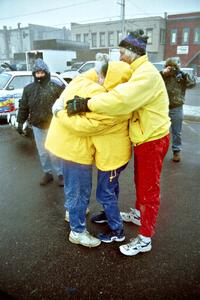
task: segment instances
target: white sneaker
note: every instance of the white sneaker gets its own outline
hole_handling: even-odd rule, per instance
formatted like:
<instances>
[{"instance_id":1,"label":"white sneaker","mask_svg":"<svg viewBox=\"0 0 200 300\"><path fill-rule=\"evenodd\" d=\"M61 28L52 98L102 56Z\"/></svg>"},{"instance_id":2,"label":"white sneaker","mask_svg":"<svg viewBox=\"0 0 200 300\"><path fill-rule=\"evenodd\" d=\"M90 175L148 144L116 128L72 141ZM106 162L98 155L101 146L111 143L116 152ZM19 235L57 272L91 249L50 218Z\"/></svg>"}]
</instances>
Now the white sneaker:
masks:
<instances>
[{"instance_id":1,"label":"white sneaker","mask_svg":"<svg viewBox=\"0 0 200 300\"><path fill-rule=\"evenodd\" d=\"M90 234L86 229L85 231L81 233L76 233L78 232L71 231L69 237L69 241L75 244L79 244L88 247L95 247L100 245L101 243L101 241L100 240L96 238L91 235Z\"/></svg>"},{"instance_id":2,"label":"white sneaker","mask_svg":"<svg viewBox=\"0 0 200 300\"><path fill-rule=\"evenodd\" d=\"M130 208L130 212L120 212L121 217L124 222L131 222L135 224L136 225L141 226L140 215L140 211L136 209Z\"/></svg>"},{"instance_id":3,"label":"white sneaker","mask_svg":"<svg viewBox=\"0 0 200 300\"><path fill-rule=\"evenodd\" d=\"M139 235L134 239L130 240L130 243L123 245L122 244L119 248L121 253L128 256L133 256L141 252L147 252L151 250L152 248L151 242L151 238L146 238L141 235Z\"/></svg>"},{"instance_id":4,"label":"white sneaker","mask_svg":"<svg viewBox=\"0 0 200 300\"><path fill-rule=\"evenodd\" d=\"M66 210L65 215L65 219L63 219L67 222L69 222L69 211ZM90 211L89 208L87 208L86 212L86 216Z\"/></svg>"}]
</instances>

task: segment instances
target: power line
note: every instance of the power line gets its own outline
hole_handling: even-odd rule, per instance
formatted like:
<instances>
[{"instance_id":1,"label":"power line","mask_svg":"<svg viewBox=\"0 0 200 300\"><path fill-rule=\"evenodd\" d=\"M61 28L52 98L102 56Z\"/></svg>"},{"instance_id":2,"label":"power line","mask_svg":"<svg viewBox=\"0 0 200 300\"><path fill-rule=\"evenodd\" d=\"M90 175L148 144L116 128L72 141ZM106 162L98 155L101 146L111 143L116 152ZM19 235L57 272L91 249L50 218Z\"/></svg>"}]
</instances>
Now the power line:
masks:
<instances>
[{"instance_id":1,"label":"power line","mask_svg":"<svg viewBox=\"0 0 200 300\"><path fill-rule=\"evenodd\" d=\"M111 21L107 19L110 19L115 18L115 20L113 20L110 22L114 21L118 21L118 20L120 16L118 15L119 16L114 16L99 18L91 19L83 20L79 22L71 22L65 23L55 24L51 26L63 26L70 23L77 23L79 25L86 25L89 23L82 23L84 22L88 22L100 20L106 20ZM95 23L97 23L96 21Z\"/></svg>"},{"instance_id":2,"label":"power line","mask_svg":"<svg viewBox=\"0 0 200 300\"><path fill-rule=\"evenodd\" d=\"M129 3L133 5L139 10L142 12L144 12L142 13L147 15L149 14L137 5L136 6L135 1L133 4L133 1L128 0Z\"/></svg>"},{"instance_id":3,"label":"power line","mask_svg":"<svg viewBox=\"0 0 200 300\"><path fill-rule=\"evenodd\" d=\"M73 4L60 7L53 8L44 10L37 11L30 13L28 13L20 15L6 17L0 18L0 21L3 20L17 18L27 16L38 14L49 12L62 9L76 6L81 5L87 4L96 1L94 2L100 1L102 0L89 0L91 1L87 1L76 3Z\"/></svg>"}]
</instances>

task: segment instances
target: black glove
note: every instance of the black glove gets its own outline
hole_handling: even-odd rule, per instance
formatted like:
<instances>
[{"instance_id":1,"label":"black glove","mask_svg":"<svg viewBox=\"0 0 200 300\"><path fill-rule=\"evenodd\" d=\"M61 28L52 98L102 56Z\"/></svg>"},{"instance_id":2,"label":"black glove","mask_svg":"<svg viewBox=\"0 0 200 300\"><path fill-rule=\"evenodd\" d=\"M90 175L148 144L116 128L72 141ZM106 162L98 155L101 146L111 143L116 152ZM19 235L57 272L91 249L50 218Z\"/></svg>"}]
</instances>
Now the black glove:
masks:
<instances>
[{"instance_id":1,"label":"black glove","mask_svg":"<svg viewBox=\"0 0 200 300\"><path fill-rule=\"evenodd\" d=\"M23 124L22 123L18 123L17 131L20 135L24 134L23 128Z\"/></svg>"},{"instance_id":2,"label":"black glove","mask_svg":"<svg viewBox=\"0 0 200 300\"><path fill-rule=\"evenodd\" d=\"M87 103L90 98L82 98L78 96L75 96L74 99L68 101L67 104L67 112L69 116L70 116L81 113L82 112L88 112L90 111L87 105Z\"/></svg>"}]
</instances>

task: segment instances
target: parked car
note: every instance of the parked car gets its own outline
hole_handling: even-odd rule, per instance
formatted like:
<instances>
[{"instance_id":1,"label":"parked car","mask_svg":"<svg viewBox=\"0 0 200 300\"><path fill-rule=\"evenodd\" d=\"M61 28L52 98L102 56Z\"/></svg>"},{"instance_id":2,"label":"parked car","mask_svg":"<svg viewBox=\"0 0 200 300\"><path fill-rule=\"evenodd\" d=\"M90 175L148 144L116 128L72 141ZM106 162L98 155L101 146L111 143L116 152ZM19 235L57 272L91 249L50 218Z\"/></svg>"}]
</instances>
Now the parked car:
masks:
<instances>
[{"instance_id":1,"label":"parked car","mask_svg":"<svg viewBox=\"0 0 200 300\"><path fill-rule=\"evenodd\" d=\"M8 119L7 120L7 122L16 127L17 125L17 113L19 105L19 100L21 99L24 87L30 83L33 82L34 79L31 71L11 71L7 72L4 72L0 74L0 118ZM61 85L63 85L67 86L67 84L65 80L56 73L51 73L51 79L57 83Z\"/></svg>"},{"instance_id":2,"label":"parked car","mask_svg":"<svg viewBox=\"0 0 200 300\"><path fill-rule=\"evenodd\" d=\"M76 62L72 64L70 71L76 71L85 63L83 62Z\"/></svg>"},{"instance_id":3,"label":"parked car","mask_svg":"<svg viewBox=\"0 0 200 300\"><path fill-rule=\"evenodd\" d=\"M163 70L165 63L165 61L162 61L158 62L154 62L153 64L157 69L159 72Z\"/></svg>"},{"instance_id":4,"label":"parked car","mask_svg":"<svg viewBox=\"0 0 200 300\"><path fill-rule=\"evenodd\" d=\"M72 69L63 73L60 74L61 77L68 83L73 79L80 74L89 70L90 69L95 67L95 61L88 61L84 63L76 70L72 70Z\"/></svg>"}]
</instances>

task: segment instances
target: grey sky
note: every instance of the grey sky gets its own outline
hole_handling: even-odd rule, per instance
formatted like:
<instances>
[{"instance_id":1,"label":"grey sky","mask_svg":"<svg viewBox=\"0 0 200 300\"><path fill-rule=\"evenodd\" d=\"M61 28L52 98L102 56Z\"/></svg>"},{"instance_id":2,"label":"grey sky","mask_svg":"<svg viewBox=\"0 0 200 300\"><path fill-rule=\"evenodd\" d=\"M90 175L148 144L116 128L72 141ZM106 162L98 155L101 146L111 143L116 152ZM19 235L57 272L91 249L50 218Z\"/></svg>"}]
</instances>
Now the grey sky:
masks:
<instances>
[{"instance_id":1,"label":"grey sky","mask_svg":"<svg viewBox=\"0 0 200 300\"><path fill-rule=\"evenodd\" d=\"M70 29L70 23L73 22L87 23L92 22L101 22L105 21L116 20L120 18L120 5L118 4L121 0L58 0L54 1L46 0L0 0L0 29L2 29L5 24L9 27L16 28L18 23L21 23L22 28L28 24L28 23L49 26L53 26L61 28L65 26ZM126 18L133 18L153 16L159 15L164 17L164 11L169 14L187 12L200 11L200 0L190 0L186 1L182 0L126 0L126 7L125 12Z\"/></svg>"}]
</instances>

